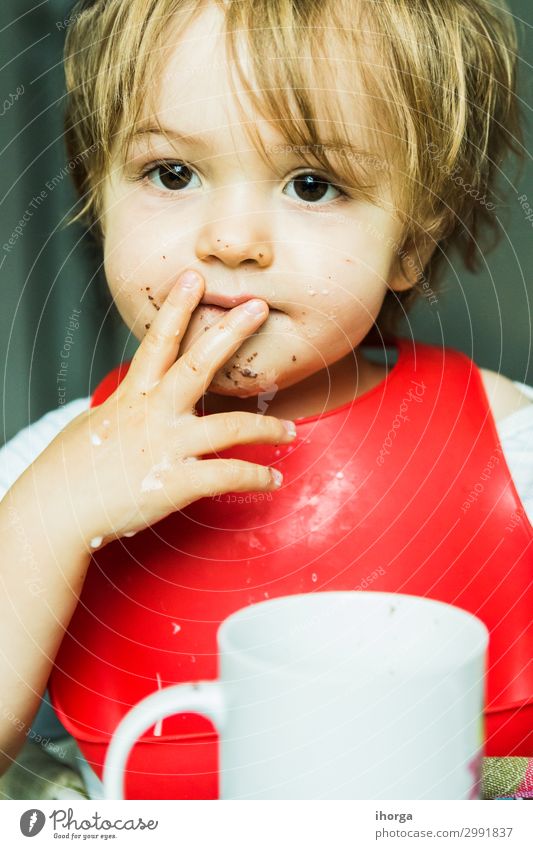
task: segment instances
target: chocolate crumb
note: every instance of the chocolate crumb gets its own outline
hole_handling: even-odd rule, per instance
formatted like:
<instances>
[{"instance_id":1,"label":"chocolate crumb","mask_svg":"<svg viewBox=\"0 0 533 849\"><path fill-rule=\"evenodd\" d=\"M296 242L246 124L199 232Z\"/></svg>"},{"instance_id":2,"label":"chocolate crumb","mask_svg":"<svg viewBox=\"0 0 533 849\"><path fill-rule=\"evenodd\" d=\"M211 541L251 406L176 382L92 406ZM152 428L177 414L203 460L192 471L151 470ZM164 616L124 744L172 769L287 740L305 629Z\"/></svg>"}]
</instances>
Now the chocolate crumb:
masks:
<instances>
[{"instance_id":1,"label":"chocolate crumb","mask_svg":"<svg viewBox=\"0 0 533 849\"><path fill-rule=\"evenodd\" d=\"M231 372L229 371L225 371L224 373L227 378L230 379L231 379Z\"/></svg>"},{"instance_id":2,"label":"chocolate crumb","mask_svg":"<svg viewBox=\"0 0 533 849\"><path fill-rule=\"evenodd\" d=\"M154 303L153 304L153 305L156 309L158 311L160 310L160 306L158 304Z\"/></svg>"},{"instance_id":3,"label":"chocolate crumb","mask_svg":"<svg viewBox=\"0 0 533 849\"><path fill-rule=\"evenodd\" d=\"M151 302L152 301L154 300L153 296L149 295L148 294L148 298Z\"/></svg>"},{"instance_id":4,"label":"chocolate crumb","mask_svg":"<svg viewBox=\"0 0 533 849\"><path fill-rule=\"evenodd\" d=\"M245 368L240 370L242 375L246 377L250 377L254 378L257 377L257 373L252 371L248 368Z\"/></svg>"},{"instance_id":5,"label":"chocolate crumb","mask_svg":"<svg viewBox=\"0 0 533 849\"><path fill-rule=\"evenodd\" d=\"M166 256L163 255L162 258L164 260L166 260Z\"/></svg>"},{"instance_id":6,"label":"chocolate crumb","mask_svg":"<svg viewBox=\"0 0 533 849\"><path fill-rule=\"evenodd\" d=\"M296 361L296 356L294 355L293 354L292 359L293 362Z\"/></svg>"},{"instance_id":7,"label":"chocolate crumb","mask_svg":"<svg viewBox=\"0 0 533 849\"><path fill-rule=\"evenodd\" d=\"M147 286L146 289L146 291L150 291L151 289L151 287Z\"/></svg>"},{"instance_id":8,"label":"chocolate crumb","mask_svg":"<svg viewBox=\"0 0 533 849\"><path fill-rule=\"evenodd\" d=\"M148 323L146 324L145 325L145 329L148 330L150 329L151 325L152 324Z\"/></svg>"}]
</instances>

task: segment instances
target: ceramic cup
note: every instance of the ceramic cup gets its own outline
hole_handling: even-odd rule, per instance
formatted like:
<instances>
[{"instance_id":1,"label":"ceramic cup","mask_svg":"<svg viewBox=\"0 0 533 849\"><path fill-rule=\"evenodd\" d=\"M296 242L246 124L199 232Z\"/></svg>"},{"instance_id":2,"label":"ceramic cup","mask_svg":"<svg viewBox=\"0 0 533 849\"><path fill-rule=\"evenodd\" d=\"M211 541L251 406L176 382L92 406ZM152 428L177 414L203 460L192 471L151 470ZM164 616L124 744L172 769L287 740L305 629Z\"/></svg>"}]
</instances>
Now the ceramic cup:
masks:
<instances>
[{"instance_id":1,"label":"ceramic cup","mask_svg":"<svg viewBox=\"0 0 533 849\"><path fill-rule=\"evenodd\" d=\"M458 607L425 598L393 593L346 591L295 595L268 600L239 610L222 622L218 630L219 680L174 685L151 694L132 709L118 725L108 750L104 771L105 798L123 798L125 765L133 744L150 726L172 714L195 712L210 718L220 735L220 799L478 799L483 738L484 685L488 632L482 621Z\"/></svg>"}]
</instances>

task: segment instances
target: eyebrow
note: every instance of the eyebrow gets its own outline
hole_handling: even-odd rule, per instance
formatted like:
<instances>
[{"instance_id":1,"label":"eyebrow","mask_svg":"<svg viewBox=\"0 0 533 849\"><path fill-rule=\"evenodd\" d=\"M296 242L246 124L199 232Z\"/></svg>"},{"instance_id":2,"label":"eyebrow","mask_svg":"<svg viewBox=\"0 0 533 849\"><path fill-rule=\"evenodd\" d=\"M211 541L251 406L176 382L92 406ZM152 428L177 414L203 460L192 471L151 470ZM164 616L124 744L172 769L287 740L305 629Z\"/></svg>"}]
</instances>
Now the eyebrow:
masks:
<instances>
[{"instance_id":1,"label":"eyebrow","mask_svg":"<svg viewBox=\"0 0 533 849\"><path fill-rule=\"evenodd\" d=\"M169 128L154 126L141 126L131 136L132 143L141 137L150 136L167 137L191 148L195 147L205 153L211 152L216 144L216 140L212 143L201 136L187 134L175 128ZM380 166L376 167L375 163L380 161L380 157L356 144L346 143L342 146L348 151L350 156L366 160L366 164L370 166L369 170L373 172L383 170ZM326 140L315 147L330 149L331 159L342 158L342 154L338 150L338 146L333 142ZM283 148L287 146L286 142L268 143L265 148L275 155L275 148L278 147L278 155L282 155ZM309 160L318 158L307 145L301 146L307 149ZM374 167L370 164L374 162Z\"/></svg>"},{"instance_id":2,"label":"eyebrow","mask_svg":"<svg viewBox=\"0 0 533 849\"><path fill-rule=\"evenodd\" d=\"M183 144L191 147L195 147L201 150L208 151L212 149L212 144L206 141L203 137L186 134L176 129L147 126L148 127L141 127L132 134L132 141L136 140L140 137L152 135L163 137L168 137Z\"/></svg>"}]
</instances>

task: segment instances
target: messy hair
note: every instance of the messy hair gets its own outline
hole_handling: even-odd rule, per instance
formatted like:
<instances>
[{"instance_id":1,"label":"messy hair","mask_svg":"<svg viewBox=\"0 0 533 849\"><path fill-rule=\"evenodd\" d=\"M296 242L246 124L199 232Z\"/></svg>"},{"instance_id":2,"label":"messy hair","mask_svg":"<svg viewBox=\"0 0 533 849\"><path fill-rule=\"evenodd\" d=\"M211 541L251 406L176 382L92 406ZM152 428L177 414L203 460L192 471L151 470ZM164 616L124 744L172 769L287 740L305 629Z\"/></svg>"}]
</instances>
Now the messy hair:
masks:
<instances>
[{"instance_id":1,"label":"messy hair","mask_svg":"<svg viewBox=\"0 0 533 849\"><path fill-rule=\"evenodd\" d=\"M302 158L337 176L337 184L356 189L359 196L380 203L378 187L387 179L396 213L402 221L402 240L394 247L401 271L416 286L403 292L388 292L377 323L389 331L423 291L438 284L449 250L456 249L469 270L478 271L485 252L498 241L496 181L508 151L523 159L523 139L516 87L517 36L510 13L499 0L336 0L213 0L225 14L226 53L237 83L259 114L276 125L288 145L301 152ZM203 7L202 0L82 0L73 9L66 38L65 63L67 89L65 124L66 142L81 207L72 220L83 219L101 240L102 186L117 153L125 162L131 139L147 106L151 106L168 49ZM356 137L336 95L349 93L360 99L369 118L363 139ZM242 106L245 128L262 157L270 157ZM239 58L242 45L249 60L248 77ZM424 265L421 244L435 249ZM350 71L338 72L339 56Z\"/></svg>"}]
</instances>

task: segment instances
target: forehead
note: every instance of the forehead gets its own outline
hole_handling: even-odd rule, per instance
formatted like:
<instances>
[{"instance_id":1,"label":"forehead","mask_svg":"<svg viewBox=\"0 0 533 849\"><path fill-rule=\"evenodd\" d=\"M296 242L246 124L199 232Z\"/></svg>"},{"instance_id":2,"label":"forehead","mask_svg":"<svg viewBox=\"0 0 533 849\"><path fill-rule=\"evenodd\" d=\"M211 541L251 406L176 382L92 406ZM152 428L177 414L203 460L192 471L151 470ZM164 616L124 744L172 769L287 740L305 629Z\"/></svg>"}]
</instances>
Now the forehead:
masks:
<instances>
[{"instance_id":1,"label":"forehead","mask_svg":"<svg viewBox=\"0 0 533 849\"><path fill-rule=\"evenodd\" d=\"M269 114L269 110L262 108L260 113L239 81L234 62L226 49L224 10L209 3L182 31L169 23L167 40L162 49L157 77L153 81L150 97L146 98L139 116L141 126L152 126L154 117L162 126L178 128L183 134L194 135L207 154L211 142L220 139L221 128L225 128L232 136L245 133L247 124L259 130L265 145L274 145L285 139L283 117ZM341 123L348 128L350 140L357 148L370 149L369 140L372 122L368 99L363 90L357 61L342 49L341 39L338 45L330 34L325 40L321 55L298 56L298 73L302 78L308 100L316 117L313 121L317 137L326 140L338 135ZM248 84L260 101L263 88L271 89L275 76L268 67L264 69L264 78L257 78L250 60L247 40L243 35L237 38L238 59ZM300 110L294 93L289 83L284 86L284 96L293 104L290 114L293 121Z\"/></svg>"}]
</instances>

